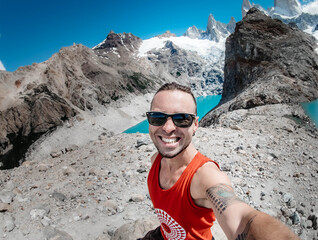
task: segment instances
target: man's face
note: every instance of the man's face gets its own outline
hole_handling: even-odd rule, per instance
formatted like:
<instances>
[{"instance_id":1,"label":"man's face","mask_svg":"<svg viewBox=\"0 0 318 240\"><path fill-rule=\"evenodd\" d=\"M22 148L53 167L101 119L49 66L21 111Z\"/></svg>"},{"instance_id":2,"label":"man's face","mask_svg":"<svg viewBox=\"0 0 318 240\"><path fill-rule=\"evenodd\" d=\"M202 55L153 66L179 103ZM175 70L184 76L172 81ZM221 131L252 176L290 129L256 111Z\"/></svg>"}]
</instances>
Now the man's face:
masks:
<instances>
[{"instance_id":1,"label":"man's face","mask_svg":"<svg viewBox=\"0 0 318 240\"><path fill-rule=\"evenodd\" d=\"M190 145L192 140L192 136L195 131L198 127L198 117L195 118L192 125L188 128L182 128L175 126L170 116L166 122L163 126L157 126L149 125L149 133L152 140L159 152L162 156L168 158L172 158L176 156ZM182 113L186 113L195 114L195 104L193 99L191 95L187 93L181 91L175 90L170 90L166 91L162 91L156 94L152 102L151 111L162 112L167 114Z\"/></svg>"}]
</instances>

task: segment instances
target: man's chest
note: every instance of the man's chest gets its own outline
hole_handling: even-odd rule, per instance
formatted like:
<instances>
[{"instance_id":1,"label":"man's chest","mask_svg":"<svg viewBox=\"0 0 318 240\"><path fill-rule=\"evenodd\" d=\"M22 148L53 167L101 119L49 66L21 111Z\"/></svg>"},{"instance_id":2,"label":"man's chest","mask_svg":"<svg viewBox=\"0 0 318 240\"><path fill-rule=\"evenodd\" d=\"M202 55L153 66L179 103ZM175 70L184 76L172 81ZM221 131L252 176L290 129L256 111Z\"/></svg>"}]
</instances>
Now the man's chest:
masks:
<instances>
[{"instance_id":1,"label":"man's chest","mask_svg":"<svg viewBox=\"0 0 318 240\"><path fill-rule=\"evenodd\" d=\"M183 167L178 169L174 171L172 171L166 168L162 167L159 172L159 183L161 188L166 190L169 189L175 185L178 181L182 175L186 167Z\"/></svg>"}]
</instances>

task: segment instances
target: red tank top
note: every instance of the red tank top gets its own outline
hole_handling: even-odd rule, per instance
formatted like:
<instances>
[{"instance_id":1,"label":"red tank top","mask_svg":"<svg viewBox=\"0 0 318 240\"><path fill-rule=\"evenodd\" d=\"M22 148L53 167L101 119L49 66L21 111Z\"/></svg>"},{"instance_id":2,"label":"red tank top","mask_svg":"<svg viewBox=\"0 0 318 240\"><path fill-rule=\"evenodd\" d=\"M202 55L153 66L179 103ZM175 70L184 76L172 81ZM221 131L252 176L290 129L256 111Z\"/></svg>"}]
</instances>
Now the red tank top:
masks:
<instances>
[{"instance_id":1,"label":"red tank top","mask_svg":"<svg viewBox=\"0 0 318 240\"><path fill-rule=\"evenodd\" d=\"M211 228L215 219L214 212L210 209L198 206L194 202L190 193L190 185L193 177L197 170L205 163L210 161L215 163L219 167L217 163L198 152L194 158L186 168L176 183L169 189L165 190L160 187L159 180L159 173L162 156L158 154L150 170L147 181L150 197L161 225L161 231L165 240L180 240L187 239L196 240L200 239L205 240L211 240L212 238Z\"/></svg>"}]
</instances>

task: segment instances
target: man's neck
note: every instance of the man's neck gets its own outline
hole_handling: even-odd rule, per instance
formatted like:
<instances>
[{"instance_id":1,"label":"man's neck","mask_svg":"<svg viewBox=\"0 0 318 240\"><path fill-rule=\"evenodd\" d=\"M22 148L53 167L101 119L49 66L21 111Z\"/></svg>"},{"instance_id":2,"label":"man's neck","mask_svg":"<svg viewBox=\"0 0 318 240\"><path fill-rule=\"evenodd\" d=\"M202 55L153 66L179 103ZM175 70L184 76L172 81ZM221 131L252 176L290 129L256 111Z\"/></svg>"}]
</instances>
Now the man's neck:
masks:
<instances>
[{"instance_id":1,"label":"man's neck","mask_svg":"<svg viewBox=\"0 0 318 240\"><path fill-rule=\"evenodd\" d=\"M189 165L189 164L195 156L197 154L198 150L191 144L190 145L176 156L172 158L165 158L161 159L164 160L167 166L170 170L176 170L182 167Z\"/></svg>"}]
</instances>

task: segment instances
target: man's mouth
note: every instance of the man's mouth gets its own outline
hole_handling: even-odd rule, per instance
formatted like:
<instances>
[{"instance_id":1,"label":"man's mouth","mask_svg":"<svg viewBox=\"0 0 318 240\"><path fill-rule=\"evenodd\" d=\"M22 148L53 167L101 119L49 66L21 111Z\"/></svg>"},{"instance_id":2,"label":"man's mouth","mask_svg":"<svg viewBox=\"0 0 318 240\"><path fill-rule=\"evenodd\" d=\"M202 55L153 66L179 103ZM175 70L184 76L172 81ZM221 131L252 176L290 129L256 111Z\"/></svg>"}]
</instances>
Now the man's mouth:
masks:
<instances>
[{"instance_id":1,"label":"man's mouth","mask_svg":"<svg viewBox=\"0 0 318 240\"><path fill-rule=\"evenodd\" d=\"M171 144L172 144L177 142L181 139L177 137L173 138L170 138L160 137L160 138L164 143Z\"/></svg>"}]
</instances>

